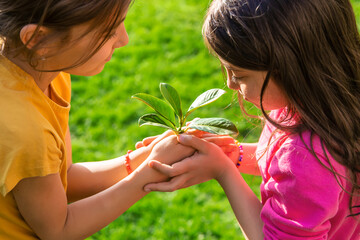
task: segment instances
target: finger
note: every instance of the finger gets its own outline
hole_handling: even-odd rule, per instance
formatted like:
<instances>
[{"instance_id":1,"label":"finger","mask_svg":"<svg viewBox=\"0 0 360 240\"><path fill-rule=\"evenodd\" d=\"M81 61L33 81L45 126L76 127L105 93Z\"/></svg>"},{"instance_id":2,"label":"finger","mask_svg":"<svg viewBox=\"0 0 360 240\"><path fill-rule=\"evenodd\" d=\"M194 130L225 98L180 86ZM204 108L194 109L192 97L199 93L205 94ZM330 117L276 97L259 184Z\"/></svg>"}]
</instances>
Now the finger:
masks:
<instances>
[{"instance_id":1,"label":"finger","mask_svg":"<svg viewBox=\"0 0 360 240\"><path fill-rule=\"evenodd\" d=\"M169 177L171 177L172 171L172 166L165 164L164 164L160 162L155 160L150 160L152 161L149 161L148 165L155 170Z\"/></svg>"},{"instance_id":2,"label":"finger","mask_svg":"<svg viewBox=\"0 0 360 240\"><path fill-rule=\"evenodd\" d=\"M148 137L142 140L144 141L141 142L143 146L147 146L151 144L159 135L155 136Z\"/></svg>"},{"instance_id":3,"label":"finger","mask_svg":"<svg viewBox=\"0 0 360 240\"><path fill-rule=\"evenodd\" d=\"M214 137L218 137L222 135L220 135L214 134L206 132L205 131L201 137L203 138Z\"/></svg>"},{"instance_id":4,"label":"finger","mask_svg":"<svg viewBox=\"0 0 360 240\"><path fill-rule=\"evenodd\" d=\"M141 140L140 142L138 142L135 144L135 148L138 149L145 146Z\"/></svg>"},{"instance_id":5,"label":"finger","mask_svg":"<svg viewBox=\"0 0 360 240\"><path fill-rule=\"evenodd\" d=\"M225 146L220 146L223 151L223 152L230 153L236 151L238 151L238 147L235 145L223 145Z\"/></svg>"},{"instance_id":6,"label":"finger","mask_svg":"<svg viewBox=\"0 0 360 240\"><path fill-rule=\"evenodd\" d=\"M235 139L230 136L226 135L222 135L210 134L205 134L204 133L203 138L214 139L222 139L230 141L235 142Z\"/></svg>"},{"instance_id":7,"label":"finger","mask_svg":"<svg viewBox=\"0 0 360 240\"><path fill-rule=\"evenodd\" d=\"M185 188L195 185L205 182L211 179L198 179L195 177L192 178L188 178L188 179L181 187L181 188Z\"/></svg>"},{"instance_id":8,"label":"finger","mask_svg":"<svg viewBox=\"0 0 360 240\"><path fill-rule=\"evenodd\" d=\"M211 142L215 144L220 146L221 145L226 145L235 144L235 140L231 137L227 136L218 136L204 137L204 135L202 139L207 140L205 141Z\"/></svg>"},{"instance_id":9,"label":"finger","mask_svg":"<svg viewBox=\"0 0 360 240\"><path fill-rule=\"evenodd\" d=\"M183 134L182 134L178 136L178 139L181 144L191 147L198 150L202 152L206 152L206 149L207 151L209 145L207 144L213 144L204 140L191 135Z\"/></svg>"},{"instance_id":10,"label":"finger","mask_svg":"<svg viewBox=\"0 0 360 240\"><path fill-rule=\"evenodd\" d=\"M151 160L149 163L149 166L154 169L165 175L169 177L174 177L183 174L187 171L189 163L190 165L191 163L192 162L187 160L190 158L186 158L181 161L171 165L164 164L160 162L155 160Z\"/></svg>"},{"instance_id":11,"label":"finger","mask_svg":"<svg viewBox=\"0 0 360 240\"><path fill-rule=\"evenodd\" d=\"M188 129L186 133L187 134L193 135L200 138L205 134L208 133L200 130L194 129Z\"/></svg>"},{"instance_id":12,"label":"finger","mask_svg":"<svg viewBox=\"0 0 360 240\"><path fill-rule=\"evenodd\" d=\"M186 181L187 177L186 175L180 175L180 176L172 178L170 181L158 183L151 183L146 185L145 184L144 191L148 192L153 191L168 192L172 192L183 187Z\"/></svg>"},{"instance_id":13,"label":"finger","mask_svg":"<svg viewBox=\"0 0 360 240\"><path fill-rule=\"evenodd\" d=\"M210 139L221 139L226 140L230 142L235 142L236 140L232 137L228 135L223 135L209 134L205 134L201 137L203 138Z\"/></svg>"}]
</instances>

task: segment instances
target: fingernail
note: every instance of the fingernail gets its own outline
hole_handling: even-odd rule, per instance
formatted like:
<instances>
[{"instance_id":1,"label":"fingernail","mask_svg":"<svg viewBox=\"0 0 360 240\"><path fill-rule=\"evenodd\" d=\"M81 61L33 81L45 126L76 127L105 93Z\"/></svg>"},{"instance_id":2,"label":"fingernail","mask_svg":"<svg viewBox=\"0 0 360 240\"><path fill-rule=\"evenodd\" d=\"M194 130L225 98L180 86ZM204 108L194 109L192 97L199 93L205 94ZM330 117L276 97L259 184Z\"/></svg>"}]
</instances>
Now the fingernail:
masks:
<instances>
[{"instance_id":1,"label":"fingernail","mask_svg":"<svg viewBox=\"0 0 360 240\"><path fill-rule=\"evenodd\" d=\"M151 189L149 188L144 188L144 191L147 192L151 192Z\"/></svg>"},{"instance_id":2,"label":"fingernail","mask_svg":"<svg viewBox=\"0 0 360 240\"><path fill-rule=\"evenodd\" d=\"M188 140L189 136L189 135L184 134L180 134L179 137L179 141L181 141L179 142L186 141L187 138Z\"/></svg>"}]
</instances>

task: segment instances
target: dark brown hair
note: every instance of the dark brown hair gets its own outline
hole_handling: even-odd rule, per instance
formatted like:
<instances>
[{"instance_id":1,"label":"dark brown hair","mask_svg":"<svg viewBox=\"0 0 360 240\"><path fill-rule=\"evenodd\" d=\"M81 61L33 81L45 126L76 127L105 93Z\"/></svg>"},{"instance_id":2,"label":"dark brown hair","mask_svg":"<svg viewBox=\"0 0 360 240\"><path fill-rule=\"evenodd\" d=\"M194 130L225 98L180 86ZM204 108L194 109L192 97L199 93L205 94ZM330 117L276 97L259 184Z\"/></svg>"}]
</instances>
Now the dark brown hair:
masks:
<instances>
[{"instance_id":1,"label":"dark brown hair","mask_svg":"<svg viewBox=\"0 0 360 240\"><path fill-rule=\"evenodd\" d=\"M347 0L213 0L203 27L204 39L209 48L216 55L233 65L244 69L264 71L268 72L263 85L260 98L262 111L265 118L275 126L280 129L299 134L305 130L310 130L312 135L317 134L321 139L326 158L326 147L336 160L347 168L352 186L350 208L351 214L357 206L353 206L353 196L359 196L360 146L360 39L351 3ZM263 95L270 78L281 88L289 101L287 120L296 116L300 118L296 126L287 126L270 118L264 110L262 104ZM316 158L311 141L309 149Z\"/></svg>"},{"instance_id":2,"label":"dark brown hair","mask_svg":"<svg viewBox=\"0 0 360 240\"><path fill-rule=\"evenodd\" d=\"M90 23L88 32L96 31L96 38L93 42L93 46L89 46L90 52L77 61L75 65L80 65L85 62L99 50L108 39L114 29L120 24L124 17L125 13L131 4L132 0L70 0L0 0L0 36L4 44L3 54L11 54L13 55L24 54L30 64L35 67L40 57L35 54L37 49L41 48L42 44L60 38L64 43L64 48L72 44L68 41L71 28L81 24ZM39 29L40 25L51 29L51 34L41 39L35 46L30 49L20 40L20 30L28 24L37 24ZM63 69L54 69L53 71L65 70ZM36 31L32 38L36 37ZM74 65L65 68L74 67Z\"/></svg>"}]
</instances>

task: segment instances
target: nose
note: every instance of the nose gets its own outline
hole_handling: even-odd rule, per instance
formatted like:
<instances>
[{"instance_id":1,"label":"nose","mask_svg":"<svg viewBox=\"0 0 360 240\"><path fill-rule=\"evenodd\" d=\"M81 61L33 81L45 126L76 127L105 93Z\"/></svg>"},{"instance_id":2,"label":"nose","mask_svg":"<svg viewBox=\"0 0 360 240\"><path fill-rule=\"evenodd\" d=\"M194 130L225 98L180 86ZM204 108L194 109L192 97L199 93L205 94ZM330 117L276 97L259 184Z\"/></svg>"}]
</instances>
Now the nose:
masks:
<instances>
[{"instance_id":1,"label":"nose","mask_svg":"<svg viewBox=\"0 0 360 240\"><path fill-rule=\"evenodd\" d=\"M118 36L118 42L117 40L114 47L117 48L123 47L127 45L129 42L129 37L124 24L123 22L120 27Z\"/></svg>"},{"instance_id":2,"label":"nose","mask_svg":"<svg viewBox=\"0 0 360 240\"><path fill-rule=\"evenodd\" d=\"M227 84L228 88L235 90L239 90L240 88L239 84L236 81L233 77L232 73L230 72L232 71L227 70Z\"/></svg>"}]
</instances>

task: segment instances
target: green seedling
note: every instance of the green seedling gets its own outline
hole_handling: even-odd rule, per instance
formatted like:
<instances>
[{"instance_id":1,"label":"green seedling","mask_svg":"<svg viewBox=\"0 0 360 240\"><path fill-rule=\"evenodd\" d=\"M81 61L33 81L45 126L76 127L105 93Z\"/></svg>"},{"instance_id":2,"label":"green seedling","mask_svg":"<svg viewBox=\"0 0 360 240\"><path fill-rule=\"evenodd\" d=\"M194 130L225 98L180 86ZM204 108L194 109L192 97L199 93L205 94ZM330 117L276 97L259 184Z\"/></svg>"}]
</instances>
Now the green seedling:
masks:
<instances>
[{"instance_id":1,"label":"green seedling","mask_svg":"<svg viewBox=\"0 0 360 240\"><path fill-rule=\"evenodd\" d=\"M167 83L160 83L160 90L162 95L166 101L160 99L151 95L143 93L139 93L132 96L134 98L143 102L152 108L157 113L146 114L139 118L139 126L148 125L157 126L172 130L177 134L185 133L190 128L199 130L220 135L237 135L238 131L235 125L230 121L224 118L197 118L193 120L186 126L185 126L189 115L197 109L213 102L220 98L225 92L223 89L211 89L198 96L185 113L182 110L182 105L180 97L176 89Z\"/></svg>"}]
</instances>

